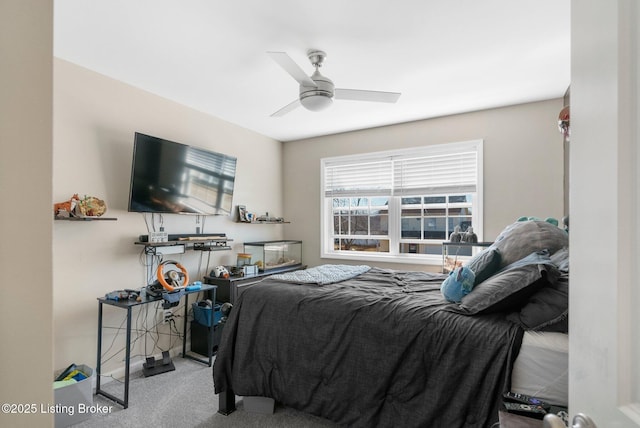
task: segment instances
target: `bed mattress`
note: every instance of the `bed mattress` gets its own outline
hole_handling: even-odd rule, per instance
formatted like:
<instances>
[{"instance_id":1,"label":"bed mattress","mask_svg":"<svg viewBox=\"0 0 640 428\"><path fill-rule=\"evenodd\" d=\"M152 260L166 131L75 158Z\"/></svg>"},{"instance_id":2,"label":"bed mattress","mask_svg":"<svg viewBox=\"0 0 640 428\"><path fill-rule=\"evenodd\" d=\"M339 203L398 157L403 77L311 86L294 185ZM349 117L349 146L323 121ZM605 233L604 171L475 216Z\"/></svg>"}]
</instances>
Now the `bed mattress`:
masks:
<instances>
[{"instance_id":1,"label":"bed mattress","mask_svg":"<svg viewBox=\"0 0 640 428\"><path fill-rule=\"evenodd\" d=\"M511 385L511 391L536 397L555 405L567 406L568 402L568 335L561 333L525 331L520 351L513 367Z\"/></svg>"}]
</instances>

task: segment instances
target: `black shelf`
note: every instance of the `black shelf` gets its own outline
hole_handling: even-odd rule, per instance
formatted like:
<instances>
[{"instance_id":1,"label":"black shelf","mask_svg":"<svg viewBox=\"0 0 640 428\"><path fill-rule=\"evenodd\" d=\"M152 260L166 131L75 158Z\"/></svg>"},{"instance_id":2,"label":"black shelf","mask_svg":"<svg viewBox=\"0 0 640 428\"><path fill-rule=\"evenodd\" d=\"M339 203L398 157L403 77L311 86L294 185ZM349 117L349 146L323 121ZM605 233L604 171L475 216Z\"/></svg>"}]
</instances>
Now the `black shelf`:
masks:
<instances>
[{"instance_id":1,"label":"black shelf","mask_svg":"<svg viewBox=\"0 0 640 428\"><path fill-rule=\"evenodd\" d=\"M117 219L118 218L112 217L66 217L54 216L54 220L59 221L116 221Z\"/></svg>"},{"instance_id":2,"label":"black shelf","mask_svg":"<svg viewBox=\"0 0 640 428\"><path fill-rule=\"evenodd\" d=\"M252 224L289 224L292 222L286 221L260 221L244 222L240 221L237 223Z\"/></svg>"},{"instance_id":3,"label":"black shelf","mask_svg":"<svg viewBox=\"0 0 640 428\"><path fill-rule=\"evenodd\" d=\"M222 237L211 237L208 239L194 239L174 240L162 242L156 242L136 241L135 244L144 246L148 254L155 254L155 248L160 247L182 246L186 249L198 251L217 251L232 250L231 246L227 245L227 242L233 241L233 239Z\"/></svg>"}]
</instances>

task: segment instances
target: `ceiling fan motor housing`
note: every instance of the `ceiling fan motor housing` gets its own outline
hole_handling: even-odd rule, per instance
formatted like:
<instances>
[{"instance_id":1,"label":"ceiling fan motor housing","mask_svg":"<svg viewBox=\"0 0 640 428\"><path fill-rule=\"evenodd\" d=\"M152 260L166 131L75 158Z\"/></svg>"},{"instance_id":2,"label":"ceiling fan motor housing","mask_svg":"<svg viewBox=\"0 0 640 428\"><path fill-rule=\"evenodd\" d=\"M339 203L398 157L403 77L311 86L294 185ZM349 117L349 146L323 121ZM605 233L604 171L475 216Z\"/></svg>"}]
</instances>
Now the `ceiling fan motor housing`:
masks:
<instances>
[{"instance_id":1,"label":"ceiling fan motor housing","mask_svg":"<svg viewBox=\"0 0 640 428\"><path fill-rule=\"evenodd\" d=\"M299 83L299 97L271 115L273 117L280 117L301 105L308 110L315 111L323 110L331 106L334 96L341 100L370 101L376 102L395 103L400 95L400 93L353 89L335 88L333 82L328 78L320 74L319 70L327 54L320 50L308 50L307 56L316 71L310 76L284 52L268 52L273 59Z\"/></svg>"},{"instance_id":2,"label":"ceiling fan motor housing","mask_svg":"<svg viewBox=\"0 0 640 428\"><path fill-rule=\"evenodd\" d=\"M328 107L332 104L332 99L334 95L334 84L330 79L322 75L316 70L310 78L316 83L317 87L312 87L301 85L300 86L299 98L302 105L309 110L314 111L322 110Z\"/></svg>"}]
</instances>

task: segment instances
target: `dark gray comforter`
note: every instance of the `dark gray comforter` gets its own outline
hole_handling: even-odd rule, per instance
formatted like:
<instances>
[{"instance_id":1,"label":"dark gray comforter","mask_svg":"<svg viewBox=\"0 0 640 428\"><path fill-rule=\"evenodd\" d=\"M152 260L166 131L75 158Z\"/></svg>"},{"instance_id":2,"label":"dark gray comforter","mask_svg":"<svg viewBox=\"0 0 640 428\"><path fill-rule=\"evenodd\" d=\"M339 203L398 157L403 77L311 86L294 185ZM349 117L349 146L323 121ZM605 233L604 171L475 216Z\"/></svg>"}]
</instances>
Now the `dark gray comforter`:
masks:
<instances>
[{"instance_id":1,"label":"dark gray comforter","mask_svg":"<svg viewBox=\"0 0 640 428\"><path fill-rule=\"evenodd\" d=\"M353 279L322 286L281 283L268 279L242 293L225 325L214 367L215 393L231 389L240 396L268 396L285 405L326 418L348 427L489 427L497 421L500 397L507 384L512 362L518 352L523 331L500 314L467 316L454 313L439 291L444 275L415 272L403 272L373 268Z\"/></svg>"}]
</instances>

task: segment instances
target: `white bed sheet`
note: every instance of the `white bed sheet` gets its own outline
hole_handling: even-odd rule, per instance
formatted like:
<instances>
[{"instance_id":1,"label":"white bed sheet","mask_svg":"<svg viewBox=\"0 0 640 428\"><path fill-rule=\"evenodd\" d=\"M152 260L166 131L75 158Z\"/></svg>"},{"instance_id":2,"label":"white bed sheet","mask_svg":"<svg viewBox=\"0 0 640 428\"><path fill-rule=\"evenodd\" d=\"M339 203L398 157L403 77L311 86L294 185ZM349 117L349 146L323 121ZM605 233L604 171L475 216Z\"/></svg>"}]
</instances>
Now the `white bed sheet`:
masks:
<instances>
[{"instance_id":1,"label":"white bed sheet","mask_svg":"<svg viewBox=\"0 0 640 428\"><path fill-rule=\"evenodd\" d=\"M568 406L568 335L561 333L525 331L520 352L514 364L512 375L511 391L536 397L555 405Z\"/></svg>"}]
</instances>

